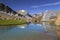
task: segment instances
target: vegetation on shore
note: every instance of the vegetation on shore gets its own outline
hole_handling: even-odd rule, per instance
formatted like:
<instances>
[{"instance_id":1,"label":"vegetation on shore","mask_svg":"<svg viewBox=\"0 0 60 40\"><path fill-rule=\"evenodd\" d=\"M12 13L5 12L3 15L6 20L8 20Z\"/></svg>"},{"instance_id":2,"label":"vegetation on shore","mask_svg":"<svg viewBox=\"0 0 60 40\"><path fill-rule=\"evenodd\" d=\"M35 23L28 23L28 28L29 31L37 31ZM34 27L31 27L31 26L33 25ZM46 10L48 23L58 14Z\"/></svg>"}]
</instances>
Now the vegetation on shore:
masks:
<instances>
[{"instance_id":1,"label":"vegetation on shore","mask_svg":"<svg viewBox=\"0 0 60 40\"><path fill-rule=\"evenodd\" d=\"M26 21L22 20L0 20L0 24L1 26L4 25L2 26L7 25L22 25L28 23Z\"/></svg>"}]
</instances>

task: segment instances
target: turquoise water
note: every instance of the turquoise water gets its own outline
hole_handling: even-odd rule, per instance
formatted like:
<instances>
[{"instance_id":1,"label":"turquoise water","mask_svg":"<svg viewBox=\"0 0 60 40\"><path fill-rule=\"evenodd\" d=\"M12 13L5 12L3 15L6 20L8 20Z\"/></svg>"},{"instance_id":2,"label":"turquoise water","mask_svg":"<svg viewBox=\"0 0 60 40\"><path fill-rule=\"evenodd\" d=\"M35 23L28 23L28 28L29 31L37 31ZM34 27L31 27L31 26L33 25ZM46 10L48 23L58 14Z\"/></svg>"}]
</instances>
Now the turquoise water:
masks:
<instances>
[{"instance_id":1,"label":"turquoise water","mask_svg":"<svg viewBox=\"0 0 60 40\"><path fill-rule=\"evenodd\" d=\"M33 23L26 25L19 25L15 26L3 27L1 25L0 30L0 40L57 40L57 38L55 30L55 26L51 25L48 23L36 24L31 24Z\"/></svg>"}]
</instances>

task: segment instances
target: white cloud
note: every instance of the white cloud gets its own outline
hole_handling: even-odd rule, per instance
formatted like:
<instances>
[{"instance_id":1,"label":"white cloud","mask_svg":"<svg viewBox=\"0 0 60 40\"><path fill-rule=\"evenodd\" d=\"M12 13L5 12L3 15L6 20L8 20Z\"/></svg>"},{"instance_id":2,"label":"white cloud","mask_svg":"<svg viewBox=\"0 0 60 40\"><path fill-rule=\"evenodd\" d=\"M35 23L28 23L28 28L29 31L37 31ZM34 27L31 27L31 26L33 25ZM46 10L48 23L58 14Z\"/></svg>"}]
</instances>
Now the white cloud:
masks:
<instances>
[{"instance_id":1,"label":"white cloud","mask_svg":"<svg viewBox=\"0 0 60 40\"><path fill-rule=\"evenodd\" d=\"M36 5L30 7L32 8L37 8L43 6L45 6L56 5L60 4L60 2L56 2L54 3L46 4L40 5Z\"/></svg>"}]
</instances>

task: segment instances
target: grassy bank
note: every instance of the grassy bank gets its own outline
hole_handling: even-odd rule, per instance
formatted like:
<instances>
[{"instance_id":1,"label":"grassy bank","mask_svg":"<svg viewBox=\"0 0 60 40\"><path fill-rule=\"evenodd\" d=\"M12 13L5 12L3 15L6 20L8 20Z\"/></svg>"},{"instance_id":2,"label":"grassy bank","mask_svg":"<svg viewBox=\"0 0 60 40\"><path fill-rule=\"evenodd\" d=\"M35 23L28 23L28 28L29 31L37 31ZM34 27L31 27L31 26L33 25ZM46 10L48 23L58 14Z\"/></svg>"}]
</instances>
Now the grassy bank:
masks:
<instances>
[{"instance_id":1,"label":"grassy bank","mask_svg":"<svg viewBox=\"0 0 60 40\"><path fill-rule=\"evenodd\" d=\"M7 25L22 25L27 23L23 20L0 20L0 25L4 25L2 26Z\"/></svg>"}]
</instances>

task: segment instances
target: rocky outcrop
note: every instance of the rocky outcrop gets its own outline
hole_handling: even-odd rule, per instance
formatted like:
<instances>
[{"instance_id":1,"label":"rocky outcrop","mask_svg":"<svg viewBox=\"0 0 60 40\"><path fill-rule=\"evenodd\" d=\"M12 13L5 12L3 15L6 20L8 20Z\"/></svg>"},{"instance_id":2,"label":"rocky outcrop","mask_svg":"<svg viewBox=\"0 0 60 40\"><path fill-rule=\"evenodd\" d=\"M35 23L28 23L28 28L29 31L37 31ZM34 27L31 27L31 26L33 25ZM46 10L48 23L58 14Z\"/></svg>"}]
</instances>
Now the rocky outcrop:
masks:
<instances>
[{"instance_id":1,"label":"rocky outcrop","mask_svg":"<svg viewBox=\"0 0 60 40\"><path fill-rule=\"evenodd\" d=\"M60 25L60 14L58 14L57 17L55 24L58 25Z\"/></svg>"}]
</instances>

